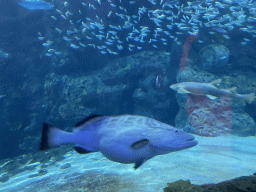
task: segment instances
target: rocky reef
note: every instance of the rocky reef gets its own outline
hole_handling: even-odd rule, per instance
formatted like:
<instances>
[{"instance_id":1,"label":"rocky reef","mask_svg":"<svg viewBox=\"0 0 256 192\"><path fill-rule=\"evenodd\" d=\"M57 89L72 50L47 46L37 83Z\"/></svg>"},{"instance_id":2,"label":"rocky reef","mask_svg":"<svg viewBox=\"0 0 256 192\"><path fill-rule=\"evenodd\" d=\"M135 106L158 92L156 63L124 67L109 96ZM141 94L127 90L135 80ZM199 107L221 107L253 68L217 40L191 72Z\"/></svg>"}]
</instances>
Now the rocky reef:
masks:
<instances>
[{"instance_id":1,"label":"rocky reef","mask_svg":"<svg viewBox=\"0 0 256 192\"><path fill-rule=\"evenodd\" d=\"M189 180L186 181L180 180L173 183L168 183L166 188L164 188L164 192L243 192L252 192L256 191L256 178L254 174L253 176L243 177L236 178L231 180L222 182L217 184L215 184L195 185L191 184Z\"/></svg>"},{"instance_id":2,"label":"rocky reef","mask_svg":"<svg viewBox=\"0 0 256 192\"><path fill-rule=\"evenodd\" d=\"M217 54L212 47L205 49L200 45L196 44L192 46L186 44L182 47L177 45L172 48L171 55L163 51L146 51L112 60L107 60L96 69L88 70L91 63L84 63L80 62L81 66L71 65L75 58L56 60L56 65L38 68L25 80L19 80L18 88L8 88L12 95L1 99L3 114L0 119L4 127L3 134L12 136L13 140L12 146L19 153L37 151L41 130L40 122L48 121L60 127L72 127L77 122L89 115L95 113L104 115L135 114L147 116L175 126L189 132L204 136L216 136L230 134L236 134L240 136L255 135L255 102L249 105L242 100L231 98L220 98L216 100L211 100L203 96L185 95L177 94L168 87L173 83L186 81L209 82L221 78L220 88L226 88L237 87L238 94L245 94L252 93L256 84L256 72L243 66L245 70L241 70L240 60L233 56L233 50L229 51L221 45L226 54ZM212 52L211 65L218 65L217 70L222 72L216 73L215 67L204 69L202 62ZM6 141L0 150L4 151L4 147L10 147L10 143ZM182 59L178 53L182 48L186 50L182 52ZM251 61L242 64L251 67ZM193 39L187 42L193 43ZM103 62L103 58L97 60ZM179 63L183 64L180 69ZM81 69L80 74L76 72Z\"/></svg>"},{"instance_id":3,"label":"rocky reef","mask_svg":"<svg viewBox=\"0 0 256 192\"><path fill-rule=\"evenodd\" d=\"M162 52L142 52L137 54L115 60L109 63L103 70L90 74L83 75L76 77L54 73L48 74L45 78L44 90L45 92L46 98L44 107L48 108L50 111L49 119L52 121L63 121L72 119L73 122L78 121L87 116L93 113L97 113L105 115L111 115L129 113L138 114L156 118L160 120L166 119L169 115L166 113L162 113L157 115L156 111L166 111L168 104L172 98L168 98L168 93L170 81L166 76L170 67L170 58Z\"/></svg>"}]
</instances>

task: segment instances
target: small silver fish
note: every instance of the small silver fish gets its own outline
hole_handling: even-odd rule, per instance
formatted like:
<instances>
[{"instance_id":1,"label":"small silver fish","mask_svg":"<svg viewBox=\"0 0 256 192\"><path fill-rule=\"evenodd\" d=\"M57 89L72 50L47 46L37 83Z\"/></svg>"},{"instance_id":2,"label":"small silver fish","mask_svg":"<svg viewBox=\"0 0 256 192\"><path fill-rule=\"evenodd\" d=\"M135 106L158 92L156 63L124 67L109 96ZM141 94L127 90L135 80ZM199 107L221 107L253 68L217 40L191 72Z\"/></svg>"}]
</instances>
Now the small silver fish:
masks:
<instances>
[{"instance_id":1,"label":"small silver fish","mask_svg":"<svg viewBox=\"0 0 256 192\"><path fill-rule=\"evenodd\" d=\"M10 54L5 52L1 49L0 50L0 58L5 58L6 59L10 57Z\"/></svg>"},{"instance_id":2,"label":"small silver fish","mask_svg":"<svg viewBox=\"0 0 256 192\"><path fill-rule=\"evenodd\" d=\"M64 144L71 143L76 144L74 148L78 153L83 154L100 151L104 156L113 161L126 164L135 163L134 169L136 169L149 159L153 158L154 156L166 154L171 152L178 151L192 147L198 144L198 142L194 140L193 136L176 128L147 117L131 115L109 116L91 115L75 125L76 129L72 133L63 131L48 123L43 123L42 136L40 147L40 150L46 150Z\"/></svg>"}]
</instances>

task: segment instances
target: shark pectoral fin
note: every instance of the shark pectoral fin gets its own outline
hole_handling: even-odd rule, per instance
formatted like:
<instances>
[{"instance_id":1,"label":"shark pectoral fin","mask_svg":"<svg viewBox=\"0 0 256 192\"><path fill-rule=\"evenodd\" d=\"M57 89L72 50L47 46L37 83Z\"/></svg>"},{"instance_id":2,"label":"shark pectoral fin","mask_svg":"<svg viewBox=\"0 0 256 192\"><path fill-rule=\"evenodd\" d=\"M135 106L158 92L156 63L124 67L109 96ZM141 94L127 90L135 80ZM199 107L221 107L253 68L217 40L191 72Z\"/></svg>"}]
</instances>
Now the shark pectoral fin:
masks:
<instances>
[{"instance_id":1,"label":"shark pectoral fin","mask_svg":"<svg viewBox=\"0 0 256 192\"><path fill-rule=\"evenodd\" d=\"M219 98L217 97L210 95L206 95L208 98L213 100Z\"/></svg>"},{"instance_id":2,"label":"shark pectoral fin","mask_svg":"<svg viewBox=\"0 0 256 192\"><path fill-rule=\"evenodd\" d=\"M214 85L216 85L222 82L222 79L217 79L211 82L209 82L209 84Z\"/></svg>"},{"instance_id":3,"label":"shark pectoral fin","mask_svg":"<svg viewBox=\"0 0 256 192\"><path fill-rule=\"evenodd\" d=\"M179 88L177 91L178 93L183 94L189 94L192 93L183 88Z\"/></svg>"},{"instance_id":4,"label":"shark pectoral fin","mask_svg":"<svg viewBox=\"0 0 256 192\"><path fill-rule=\"evenodd\" d=\"M88 149L84 147L78 145L74 147L74 149L77 153L81 154L85 154L99 151L94 149L89 149L88 147Z\"/></svg>"},{"instance_id":5,"label":"shark pectoral fin","mask_svg":"<svg viewBox=\"0 0 256 192\"><path fill-rule=\"evenodd\" d=\"M147 139L143 139L134 143L130 146L132 149L137 150L142 148L149 144L150 141Z\"/></svg>"},{"instance_id":6,"label":"shark pectoral fin","mask_svg":"<svg viewBox=\"0 0 256 192\"><path fill-rule=\"evenodd\" d=\"M228 89L227 89L230 93L235 94L237 94L237 90L236 92L237 88L238 87L233 87Z\"/></svg>"},{"instance_id":7,"label":"shark pectoral fin","mask_svg":"<svg viewBox=\"0 0 256 192\"><path fill-rule=\"evenodd\" d=\"M148 160L144 159L143 160L136 162L134 168L135 170L140 167L143 163L147 161Z\"/></svg>"}]
</instances>

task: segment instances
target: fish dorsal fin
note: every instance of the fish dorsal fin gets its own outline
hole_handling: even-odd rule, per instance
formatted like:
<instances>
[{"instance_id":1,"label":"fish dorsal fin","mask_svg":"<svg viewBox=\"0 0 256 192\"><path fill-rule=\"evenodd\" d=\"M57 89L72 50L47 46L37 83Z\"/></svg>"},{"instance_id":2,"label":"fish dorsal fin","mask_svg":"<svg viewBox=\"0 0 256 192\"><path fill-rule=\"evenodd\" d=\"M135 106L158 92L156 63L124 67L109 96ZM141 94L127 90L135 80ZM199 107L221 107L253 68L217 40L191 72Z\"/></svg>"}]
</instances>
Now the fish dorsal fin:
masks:
<instances>
[{"instance_id":1,"label":"fish dorsal fin","mask_svg":"<svg viewBox=\"0 0 256 192\"><path fill-rule=\"evenodd\" d=\"M221 83L222 81L222 79L217 79L211 82L208 83L214 86Z\"/></svg>"},{"instance_id":2,"label":"fish dorsal fin","mask_svg":"<svg viewBox=\"0 0 256 192\"><path fill-rule=\"evenodd\" d=\"M92 115L91 115L87 117L81 121L76 124L75 127L78 127L93 119L101 116L102 115L94 114Z\"/></svg>"},{"instance_id":3,"label":"fish dorsal fin","mask_svg":"<svg viewBox=\"0 0 256 192\"><path fill-rule=\"evenodd\" d=\"M143 139L134 143L130 146L132 149L137 150L142 148L149 144L150 141L147 139Z\"/></svg>"},{"instance_id":4,"label":"fish dorsal fin","mask_svg":"<svg viewBox=\"0 0 256 192\"><path fill-rule=\"evenodd\" d=\"M179 88L177 91L178 93L185 94L189 94L192 93L183 88Z\"/></svg>"},{"instance_id":5,"label":"fish dorsal fin","mask_svg":"<svg viewBox=\"0 0 256 192\"><path fill-rule=\"evenodd\" d=\"M237 88L238 87L234 87L227 89L230 93L237 94L237 90L236 92Z\"/></svg>"}]
</instances>

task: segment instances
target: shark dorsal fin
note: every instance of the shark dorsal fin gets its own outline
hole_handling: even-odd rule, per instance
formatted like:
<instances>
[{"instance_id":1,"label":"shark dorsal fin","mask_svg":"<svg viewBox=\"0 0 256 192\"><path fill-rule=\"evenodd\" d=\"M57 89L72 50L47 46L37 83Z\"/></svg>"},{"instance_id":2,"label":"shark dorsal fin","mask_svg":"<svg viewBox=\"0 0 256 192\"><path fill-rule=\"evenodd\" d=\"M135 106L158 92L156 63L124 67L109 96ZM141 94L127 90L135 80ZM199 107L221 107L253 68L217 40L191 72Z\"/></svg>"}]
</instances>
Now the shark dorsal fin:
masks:
<instances>
[{"instance_id":1,"label":"shark dorsal fin","mask_svg":"<svg viewBox=\"0 0 256 192\"><path fill-rule=\"evenodd\" d=\"M101 116L102 115L94 114L92 115L91 115L87 117L81 121L76 124L75 127L78 127L93 119Z\"/></svg>"},{"instance_id":2,"label":"shark dorsal fin","mask_svg":"<svg viewBox=\"0 0 256 192\"><path fill-rule=\"evenodd\" d=\"M235 94L237 94L237 90L236 92L237 88L238 87L233 87L228 89L227 89L230 93Z\"/></svg>"},{"instance_id":3,"label":"shark dorsal fin","mask_svg":"<svg viewBox=\"0 0 256 192\"><path fill-rule=\"evenodd\" d=\"M211 82L208 83L214 86L221 83L222 81L222 79L217 79Z\"/></svg>"}]
</instances>

